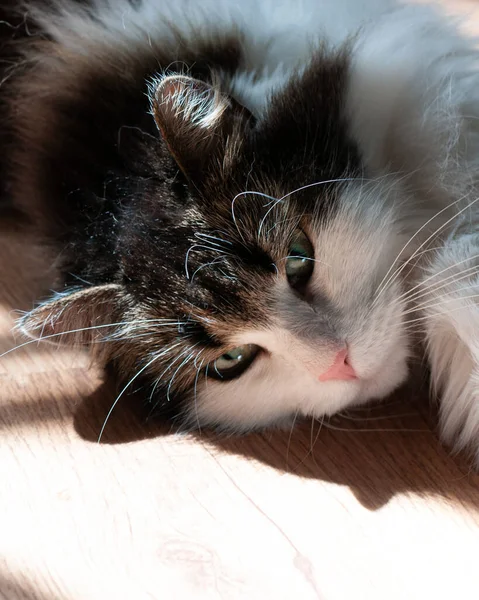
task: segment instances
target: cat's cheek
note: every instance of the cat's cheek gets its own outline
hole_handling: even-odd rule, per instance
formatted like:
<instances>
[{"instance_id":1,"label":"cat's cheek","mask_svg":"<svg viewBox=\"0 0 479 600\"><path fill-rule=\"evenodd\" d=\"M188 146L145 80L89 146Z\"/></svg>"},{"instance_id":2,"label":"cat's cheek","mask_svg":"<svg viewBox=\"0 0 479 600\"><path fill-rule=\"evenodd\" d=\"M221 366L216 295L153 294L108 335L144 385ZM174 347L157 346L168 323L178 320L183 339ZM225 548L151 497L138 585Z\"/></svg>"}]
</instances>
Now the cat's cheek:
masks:
<instances>
[{"instance_id":1,"label":"cat's cheek","mask_svg":"<svg viewBox=\"0 0 479 600\"><path fill-rule=\"evenodd\" d=\"M238 382L210 382L198 391L196 401L190 404L186 420L187 425L193 428L202 427L210 427L220 432L243 434L255 430L286 425L294 415L294 400L291 395L285 403L285 398L276 395L272 385L269 393L259 385L256 390L250 385L238 385Z\"/></svg>"},{"instance_id":2,"label":"cat's cheek","mask_svg":"<svg viewBox=\"0 0 479 600\"><path fill-rule=\"evenodd\" d=\"M382 372L382 376L365 382L358 397L358 402L361 403L369 400L380 399L385 397L390 394L407 381L409 370L406 358L404 359L395 363L386 364Z\"/></svg>"},{"instance_id":3,"label":"cat's cheek","mask_svg":"<svg viewBox=\"0 0 479 600\"><path fill-rule=\"evenodd\" d=\"M222 382L208 379L198 386L196 396L189 402L186 418L186 425L193 428L202 427L212 427L220 431L243 433L253 430L271 427L291 427L292 421L298 417L314 417L319 418L332 415L347 408L385 397L404 383L408 375L407 358L408 354L406 346L402 348L395 347L391 356L373 378L363 380L319 382L291 365L283 364L280 370L265 366L256 366L237 380Z\"/></svg>"}]
</instances>

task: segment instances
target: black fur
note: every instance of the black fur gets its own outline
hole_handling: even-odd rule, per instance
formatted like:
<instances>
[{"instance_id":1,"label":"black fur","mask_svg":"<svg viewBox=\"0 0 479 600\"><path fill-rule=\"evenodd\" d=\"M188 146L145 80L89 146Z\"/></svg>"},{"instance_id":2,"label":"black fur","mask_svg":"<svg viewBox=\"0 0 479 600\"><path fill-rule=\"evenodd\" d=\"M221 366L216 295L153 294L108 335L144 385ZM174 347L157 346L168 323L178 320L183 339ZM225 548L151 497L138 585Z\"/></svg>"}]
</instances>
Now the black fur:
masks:
<instances>
[{"instance_id":1,"label":"black fur","mask_svg":"<svg viewBox=\"0 0 479 600\"><path fill-rule=\"evenodd\" d=\"M264 196L239 196L234 206L235 222L232 217L232 200L247 189L279 198L300 187L318 181L358 175L361 167L357 149L349 138L343 116L344 82L348 67L348 55L318 54L304 75L298 75L282 93L272 99L268 113L258 121L231 98L224 122L215 133L215 147L203 157L202 168L191 172L179 169L164 139L159 135L147 95L148 83L163 69L162 74L175 73L181 60L181 71L207 84L216 83L242 67L240 34L237 38L205 43L193 53L186 44L180 44L181 55L145 55L128 67L83 70L76 90L50 88L46 96L23 98L28 80L48 81L51 75L38 64L13 73L7 90L0 89L1 109L13 119L13 126L2 130L2 154L22 158L34 167L27 173L20 160L1 165L2 196L16 199L28 213L21 190L34 189L41 202L41 210L47 224L44 234L63 254L64 287L118 283L132 308L146 315L179 320L179 327L151 334L147 339L117 346L112 359L124 378L130 378L151 352L180 339L183 348L197 346L216 353L228 343L228 332L249 321L268 323L274 301L272 281L288 249L291 230L274 226L279 221L291 218L300 224L312 216L326 219L333 207L338 184L305 190L290 197L271 211ZM166 402L162 383L155 389L160 402L173 414L179 413L178 398L188 399L196 371L189 370L173 389L177 403ZM33 108L15 112L18 99L23 107L48 102L48 135L39 136ZM3 32L2 60L15 60L16 50L12 50L10 25ZM35 51L43 57L55 52L55 46L47 42ZM18 25L8 7L3 7L2 18ZM25 44L37 44L39 39L25 36ZM180 145L179 154L196 151ZM262 236L258 230L269 210ZM221 256L225 256L212 267L203 267ZM27 34L22 25L13 35ZM62 68L69 68L67 55Z\"/></svg>"}]
</instances>

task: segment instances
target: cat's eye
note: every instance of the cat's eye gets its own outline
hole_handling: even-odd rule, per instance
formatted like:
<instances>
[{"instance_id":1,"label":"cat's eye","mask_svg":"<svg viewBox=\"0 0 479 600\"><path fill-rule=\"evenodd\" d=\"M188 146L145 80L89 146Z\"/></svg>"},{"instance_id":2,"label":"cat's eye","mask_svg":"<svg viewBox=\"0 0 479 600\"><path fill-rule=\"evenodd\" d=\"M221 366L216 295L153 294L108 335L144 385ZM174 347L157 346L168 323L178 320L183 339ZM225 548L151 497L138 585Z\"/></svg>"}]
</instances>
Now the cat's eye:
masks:
<instances>
[{"instance_id":1,"label":"cat's eye","mask_svg":"<svg viewBox=\"0 0 479 600\"><path fill-rule=\"evenodd\" d=\"M290 285L295 288L304 286L312 275L314 268L314 250L312 245L305 233L299 229L294 233L290 247L286 259L285 269Z\"/></svg>"},{"instance_id":2,"label":"cat's eye","mask_svg":"<svg viewBox=\"0 0 479 600\"><path fill-rule=\"evenodd\" d=\"M226 380L233 379L241 375L254 361L260 351L260 347L253 344L247 344L235 348L224 354L208 365L207 369L205 370L206 374L220 380Z\"/></svg>"}]
</instances>

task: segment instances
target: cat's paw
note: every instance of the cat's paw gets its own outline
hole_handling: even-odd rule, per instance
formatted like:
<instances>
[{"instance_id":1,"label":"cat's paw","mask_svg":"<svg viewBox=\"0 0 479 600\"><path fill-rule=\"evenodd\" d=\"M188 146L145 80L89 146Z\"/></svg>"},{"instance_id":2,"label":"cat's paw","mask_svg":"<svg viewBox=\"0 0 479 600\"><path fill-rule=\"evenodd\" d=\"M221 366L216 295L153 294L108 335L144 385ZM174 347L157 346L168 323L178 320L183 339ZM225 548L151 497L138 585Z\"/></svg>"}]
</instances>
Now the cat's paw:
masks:
<instances>
[{"instance_id":1,"label":"cat's paw","mask_svg":"<svg viewBox=\"0 0 479 600\"><path fill-rule=\"evenodd\" d=\"M475 463L479 467L479 232L452 236L446 243L444 248L437 254L422 283L422 289L428 291L418 299L417 304L422 309L425 326L428 359L430 363L433 389L439 400L440 428L442 439L456 450L466 450L474 454Z\"/></svg>"}]
</instances>

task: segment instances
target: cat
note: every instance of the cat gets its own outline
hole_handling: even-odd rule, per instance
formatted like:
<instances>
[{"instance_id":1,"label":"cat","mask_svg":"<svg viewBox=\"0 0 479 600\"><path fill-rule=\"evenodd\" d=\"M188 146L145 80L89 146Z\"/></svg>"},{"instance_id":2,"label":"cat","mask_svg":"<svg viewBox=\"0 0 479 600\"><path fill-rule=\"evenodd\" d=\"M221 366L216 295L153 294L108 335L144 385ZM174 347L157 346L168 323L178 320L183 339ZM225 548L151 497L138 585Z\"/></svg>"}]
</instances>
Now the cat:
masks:
<instances>
[{"instance_id":1,"label":"cat","mask_svg":"<svg viewBox=\"0 0 479 600\"><path fill-rule=\"evenodd\" d=\"M100 361L113 366L123 386L111 410L134 385L142 386L148 411L161 414L182 430L209 427L239 433L270 426L290 426L297 417L323 418L349 407L385 397L407 381L411 357L419 348L429 361L433 392L440 400L440 433L445 442L470 451L479 465L479 245L477 195L479 91L476 46L432 8L371 0L251 2L213 1L54 0L4 8L3 83L1 88L4 196L60 254L61 283L57 292L22 317L18 328L28 336L58 343L90 345Z\"/></svg>"}]
</instances>

